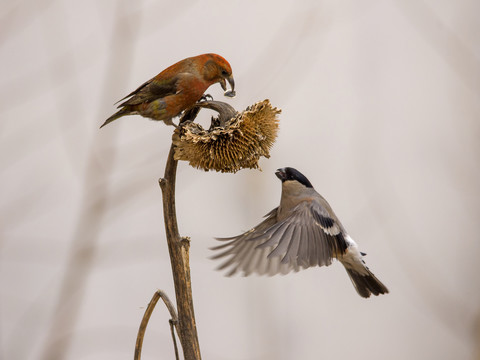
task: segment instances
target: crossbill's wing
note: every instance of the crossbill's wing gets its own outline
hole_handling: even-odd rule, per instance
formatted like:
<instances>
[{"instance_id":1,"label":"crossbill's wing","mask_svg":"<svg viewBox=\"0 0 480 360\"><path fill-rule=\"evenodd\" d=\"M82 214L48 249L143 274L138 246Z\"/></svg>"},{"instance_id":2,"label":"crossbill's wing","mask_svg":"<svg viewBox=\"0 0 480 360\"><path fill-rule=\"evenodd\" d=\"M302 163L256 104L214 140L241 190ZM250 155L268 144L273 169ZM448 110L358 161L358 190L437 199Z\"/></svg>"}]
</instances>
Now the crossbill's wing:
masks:
<instances>
[{"instance_id":1,"label":"crossbill's wing","mask_svg":"<svg viewBox=\"0 0 480 360\"><path fill-rule=\"evenodd\" d=\"M179 83L192 75L187 73L180 73L176 75L165 79L160 79L153 78L143 84L135 90L117 102L123 101L128 98L130 98L117 106L120 107L137 105L154 101L163 98L167 96L176 94L179 90Z\"/></svg>"}]
</instances>

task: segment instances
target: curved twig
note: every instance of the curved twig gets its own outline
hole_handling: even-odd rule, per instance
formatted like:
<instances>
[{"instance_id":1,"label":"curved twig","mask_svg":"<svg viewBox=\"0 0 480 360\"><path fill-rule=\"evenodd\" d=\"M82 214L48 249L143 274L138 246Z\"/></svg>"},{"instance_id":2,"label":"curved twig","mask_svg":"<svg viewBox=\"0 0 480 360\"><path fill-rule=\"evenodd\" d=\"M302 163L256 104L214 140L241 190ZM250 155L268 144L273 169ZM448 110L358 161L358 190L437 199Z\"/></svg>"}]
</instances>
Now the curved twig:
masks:
<instances>
[{"instance_id":1,"label":"curved twig","mask_svg":"<svg viewBox=\"0 0 480 360\"><path fill-rule=\"evenodd\" d=\"M164 302L171 316L170 323L171 330L174 346L176 357L178 360L178 351L176 343L175 334L173 328L178 323L178 319L176 311L173 305L167 295L161 290L157 290L154 294L151 300L146 309L138 331L136 343L135 348L134 360L140 360L144 337L149 320L158 301L161 298ZM178 335L178 329L177 332Z\"/></svg>"}]
</instances>

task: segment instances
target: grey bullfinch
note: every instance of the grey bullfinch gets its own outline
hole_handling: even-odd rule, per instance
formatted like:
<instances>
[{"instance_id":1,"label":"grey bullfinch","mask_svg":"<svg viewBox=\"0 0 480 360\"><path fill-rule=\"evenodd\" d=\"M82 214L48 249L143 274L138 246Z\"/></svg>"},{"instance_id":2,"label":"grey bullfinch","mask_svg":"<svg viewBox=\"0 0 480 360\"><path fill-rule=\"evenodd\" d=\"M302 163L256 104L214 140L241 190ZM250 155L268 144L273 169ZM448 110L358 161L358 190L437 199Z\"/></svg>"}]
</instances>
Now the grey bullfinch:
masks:
<instances>
[{"instance_id":1,"label":"grey bullfinch","mask_svg":"<svg viewBox=\"0 0 480 360\"><path fill-rule=\"evenodd\" d=\"M282 191L280 205L267 214L265 220L255 227L240 235L229 238L217 238L225 243L211 249L222 251L212 258L230 257L217 269L230 268L229 276L241 271L246 277L252 273L271 275L286 273L315 266L329 266L335 258L343 264L356 290L360 296L367 298L371 295L385 294L389 292L385 285L369 270L363 259L366 254L359 251L358 246L348 234L328 203L320 194L316 192L309 180L302 174L294 168L287 167L276 170L276 175L282 182Z\"/></svg>"}]
</instances>

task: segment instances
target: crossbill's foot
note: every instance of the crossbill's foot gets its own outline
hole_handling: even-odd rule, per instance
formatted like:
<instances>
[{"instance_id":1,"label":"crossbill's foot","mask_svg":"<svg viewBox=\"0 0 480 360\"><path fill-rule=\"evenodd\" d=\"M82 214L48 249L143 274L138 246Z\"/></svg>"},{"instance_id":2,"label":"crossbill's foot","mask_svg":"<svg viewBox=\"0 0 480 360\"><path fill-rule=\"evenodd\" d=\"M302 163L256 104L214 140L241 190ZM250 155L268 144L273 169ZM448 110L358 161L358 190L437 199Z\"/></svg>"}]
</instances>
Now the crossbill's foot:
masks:
<instances>
[{"instance_id":1,"label":"crossbill's foot","mask_svg":"<svg viewBox=\"0 0 480 360\"><path fill-rule=\"evenodd\" d=\"M200 99L199 101L201 102L202 101L212 101L213 99L213 97L209 94L204 94Z\"/></svg>"}]
</instances>

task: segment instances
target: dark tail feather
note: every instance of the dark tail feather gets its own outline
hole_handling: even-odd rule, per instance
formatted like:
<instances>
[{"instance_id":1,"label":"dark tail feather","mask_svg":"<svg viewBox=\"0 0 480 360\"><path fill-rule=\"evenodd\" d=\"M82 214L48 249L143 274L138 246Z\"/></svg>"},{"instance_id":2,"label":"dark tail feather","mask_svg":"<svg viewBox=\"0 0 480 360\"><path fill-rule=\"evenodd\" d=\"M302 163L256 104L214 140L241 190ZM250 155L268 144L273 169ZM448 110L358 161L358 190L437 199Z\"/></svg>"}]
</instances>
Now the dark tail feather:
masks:
<instances>
[{"instance_id":1,"label":"dark tail feather","mask_svg":"<svg viewBox=\"0 0 480 360\"><path fill-rule=\"evenodd\" d=\"M118 111L107 119L100 127L101 128L113 121L121 117L126 115L133 114L131 110L125 107L124 107Z\"/></svg>"},{"instance_id":2,"label":"dark tail feather","mask_svg":"<svg viewBox=\"0 0 480 360\"><path fill-rule=\"evenodd\" d=\"M376 278L374 274L370 272L367 267L368 274L365 276L351 269L345 268L356 290L361 297L368 298L372 294L376 296L382 294L390 293L389 292L385 285Z\"/></svg>"}]
</instances>

